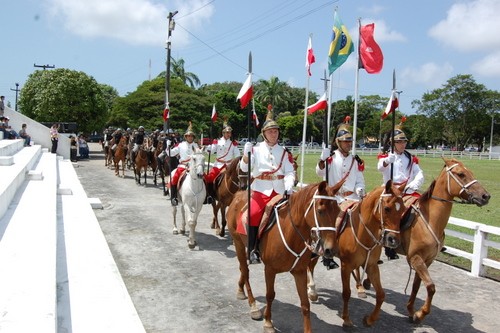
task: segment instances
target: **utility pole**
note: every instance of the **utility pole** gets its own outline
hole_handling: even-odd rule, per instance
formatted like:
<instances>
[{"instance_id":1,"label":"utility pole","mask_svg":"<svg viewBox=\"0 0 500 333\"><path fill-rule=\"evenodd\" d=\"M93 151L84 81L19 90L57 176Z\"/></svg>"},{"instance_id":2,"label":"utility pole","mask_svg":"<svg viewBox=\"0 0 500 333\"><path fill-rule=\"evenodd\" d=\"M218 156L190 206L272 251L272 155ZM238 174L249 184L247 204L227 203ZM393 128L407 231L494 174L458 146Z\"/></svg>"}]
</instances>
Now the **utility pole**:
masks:
<instances>
[{"instance_id":1,"label":"utility pole","mask_svg":"<svg viewBox=\"0 0 500 333\"><path fill-rule=\"evenodd\" d=\"M34 63L34 67L44 68L42 69L45 70L48 68L51 69L55 68L55 65L38 65Z\"/></svg>"},{"instance_id":2,"label":"utility pole","mask_svg":"<svg viewBox=\"0 0 500 333\"><path fill-rule=\"evenodd\" d=\"M16 87L16 89L14 89L10 88L11 91L15 91L16 92L15 107L15 111L19 110L18 109L18 92L20 91L19 88L19 83L15 83Z\"/></svg>"},{"instance_id":3,"label":"utility pole","mask_svg":"<svg viewBox=\"0 0 500 333\"><path fill-rule=\"evenodd\" d=\"M171 49L171 34L175 27L175 22L172 18L179 12L177 11L173 12L169 12L168 19L169 20L168 27L168 34L166 46L167 51L166 68L165 91L165 108L169 108L169 100L170 78L170 71ZM168 134L169 122L169 116L164 122L164 129Z\"/></svg>"}]
</instances>

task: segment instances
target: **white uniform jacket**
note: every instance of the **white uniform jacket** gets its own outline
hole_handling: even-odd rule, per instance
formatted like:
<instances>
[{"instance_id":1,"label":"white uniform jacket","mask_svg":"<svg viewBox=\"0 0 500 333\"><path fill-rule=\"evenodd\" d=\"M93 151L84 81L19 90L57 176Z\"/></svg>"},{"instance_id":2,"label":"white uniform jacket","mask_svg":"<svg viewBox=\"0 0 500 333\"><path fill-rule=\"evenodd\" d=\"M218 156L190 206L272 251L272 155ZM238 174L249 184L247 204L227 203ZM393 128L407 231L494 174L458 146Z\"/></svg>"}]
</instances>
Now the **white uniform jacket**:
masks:
<instances>
[{"instance_id":1,"label":"white uniform jacket","mask_svg":"<svg viewBox=\"0 0 500 333\"><path fill-rule=\"evenodd\" d=\"M424 177L423 172L419 166L419 162L416 156L411 155L411 160L405 153L399 154L395 153L396 157L395 161L392 163L393 167L393 181L394 185L398 186L406 182L406 188L407 186L406 194L411 194L415 192L413 189L420 189L420 188L424 182ZM387 157L387 155L379 155L378 159L377 169L382 172L384 185L390 178L391 174L391 163L384 167L383 163Z\"/></svg>"},{"instance_id":2,"label":"white uniform jacket","mask_svg":"<svg viewBox=\"0 0 500 333\"><path fill-rule=\"evenodd\" d=\"M229 164L233 159L239 157L241 154L236 141L227 140L223 137L218 140L214 140L214 142L209 146L211 152L217 156L213 166L220 169L225 165Z\"/></svg>"},{"instance_id":3,"label":"white uniform jacket","mask_svg":"<svg viewBox=\"0 0 500 333\"><path fill-rule=\"evenodd\" d=\"M252 147L251 158L251 176L253 180L251 187L253 191L260 192L269 197L273 190L279 194L283 195L286 190L292 190L295 180L295 173L292 155L284 147L277 144L271 147L265 142L261 142ZM248 172L248 164L241 159L240 164L241 171Z\"/></svg>"},{"instance_id":4,"label":"white uniform jacket","mask_svg":"<svg viewBox=\"0 0 500 333\"><path fill-rule=\"evenodd\" d=\"M352 154L349 154L346 158L339 150L335 150L333 155L326 160L328 167L328 180L330 187L336 184L348 174L348 175L343 185L335 197L338 203L340 203L347 199L354 200L360 200L359 196L357 195L356 190L361 189L366 192L363 172L364 166L360 166ZM316 165L316 174L326 180L326 164L324 169L320 169L318 165Z\"/></svg>"},{"instance_id":5,"label":"white uniform jacket","mask_svg":"<svg viewBox=\"0 0 500 333\"><path fill-rule=\"evenodd\" d=\"M168 148L165 150L168 156L175 156L179 155L179 163L178 168L186 168L191 158L191 156L194 152L196 148L200 149L199 148L198 144L194 142L190 143L186 142L188 141L184 141L178 144L177 144L172 148L168 149Z\"/></svg>"}]
</instances>

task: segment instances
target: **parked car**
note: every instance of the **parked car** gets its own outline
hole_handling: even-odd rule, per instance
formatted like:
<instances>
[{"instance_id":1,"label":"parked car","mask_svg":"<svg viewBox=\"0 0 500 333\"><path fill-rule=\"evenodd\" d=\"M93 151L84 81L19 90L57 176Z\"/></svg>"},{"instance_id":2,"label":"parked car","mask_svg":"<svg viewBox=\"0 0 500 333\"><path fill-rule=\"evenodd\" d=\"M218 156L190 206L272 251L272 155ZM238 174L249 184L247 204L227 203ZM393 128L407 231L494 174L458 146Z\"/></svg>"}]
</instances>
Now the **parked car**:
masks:
<instances>
[{"instance_id":1,"label":"parked car","mask_svg":"<svg viewBox=\"0 0 500 333\"><path fill-rule=\"evenodd\" d=\"M464 152L478 152L478 148L474 147L468 147L464 149Z\"/></svg>"}]
</instances>

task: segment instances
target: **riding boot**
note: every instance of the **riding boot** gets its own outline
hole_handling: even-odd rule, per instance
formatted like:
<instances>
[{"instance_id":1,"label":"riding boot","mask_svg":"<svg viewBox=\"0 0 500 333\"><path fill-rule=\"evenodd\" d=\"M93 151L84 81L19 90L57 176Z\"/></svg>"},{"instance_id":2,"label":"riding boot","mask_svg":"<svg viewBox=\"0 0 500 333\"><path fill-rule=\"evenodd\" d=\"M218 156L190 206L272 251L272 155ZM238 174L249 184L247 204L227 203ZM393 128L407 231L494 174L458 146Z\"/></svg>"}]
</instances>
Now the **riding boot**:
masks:
<instances>
[{"instance_id":1,"label":"riding boot","mask_svg":"<svg viewBox=\"0 0 500 333\"><path fill-rule=\"evenodd\" d=\"M334 258L327 258L323 257L322 261L324 266L328 269L326 270L335 269L339 267L338 263L335 262Z\"/></svg>"},{"instance_id":2,"label":"riding boot","mask_svg":"<svg viewBox=\"0 0 500 333\"><path fill-rule=\"evenodd\" d=\"M396 250L388 247L385 247L385 253L388 258L388 260L392 260L399 259L399 257L396 252Z\"/></svg>"},{"instance_id":3,"label":"riding boot","mask_svg":"<svg viewBox=\"0 0 500 333\"><path fill-rule=\"evenodd\" d=\"M248 229L248 252L249 264L257 264L261 263L259 250L258 249L257 242L258 226L249 226Z\"/></svg>"},{"instance_id":4,"label":"riding boot","mask_svg":"<svg viewBox=\"0 0 500 333\"><path fill-rule=\"evenodd\" d=\"M212 195L213 191L213 183L207 182L206 185L206 196L203 204L212 204L212 203L214 200Z\"/></svg>"},{"instance_id":5,"label":"riding boot","mask_svg":"<svg viewBox=\"0 0 500 333\"><path fill-rule=\"evenodd\" d=\"M177 194L177 185L171 185L170 190L170 196L171 204L172 206L176 206L178 205Z\"/></svg>"}]
</instances>

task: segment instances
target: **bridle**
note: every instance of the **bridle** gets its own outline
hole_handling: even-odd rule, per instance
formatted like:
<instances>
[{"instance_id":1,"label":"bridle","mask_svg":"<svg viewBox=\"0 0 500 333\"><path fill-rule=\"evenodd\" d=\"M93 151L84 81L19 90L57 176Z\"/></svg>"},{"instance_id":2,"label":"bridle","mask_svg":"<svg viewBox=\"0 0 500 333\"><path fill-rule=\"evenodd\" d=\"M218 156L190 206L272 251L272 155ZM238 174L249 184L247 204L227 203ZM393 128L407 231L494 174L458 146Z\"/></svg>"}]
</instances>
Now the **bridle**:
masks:
<instances>
[{"instance_id":1,"label":"bridle","mask_svg":"<svg viewBox=\"0 0 500 333\"><path fill-rule=\"evenodd\" d=\"M479 181L475 179L464 185L457 176L453 172L452 174L452 169L460 164L456 163L448 167L449 166L445 166L445 170L447 174L447 191L450 197L456 197L451 194L450 183L450 178L453 178L457 184L461 187L461 189L458 195L461 199L460 201L452 199L453 200L449 200L437 197L433 195L430 197L433 199L444 202L464 204L474 204L473 199L473 194L469 191L469 187ZM463 191L467 194L467 201L460 197Z\"/></svg>"},{"instance_id":2,"label":"bridle","mask_svg":"<svg viewBox=\"0 0 500 333\"><path fill-rule=\"evenodd\" d=\"M290 206L287 199L277 204L274 208L276 218L276 222L283 243L288 251L296 258L289 271L292 271L300 259L307 250L319 255L323 254L321 249L323 242L321 238L321 231L329 231L336 232L336 227L323 227L319 225L317 215L316 202L321 199L330 200L335 200L334 196L320 195L317 194L317 188L304 214L305 219L309 212L312 207L313 207L315 226L311 228L311 236L309 241L303 236L292 219L290 211ZM281 224L280 224L278 211L284 204L288 204L288 213L292 225L295 231L304 242L304 247L300 253L295 252L288 244L284 236Z\"/></svg>"}]
</instances>

